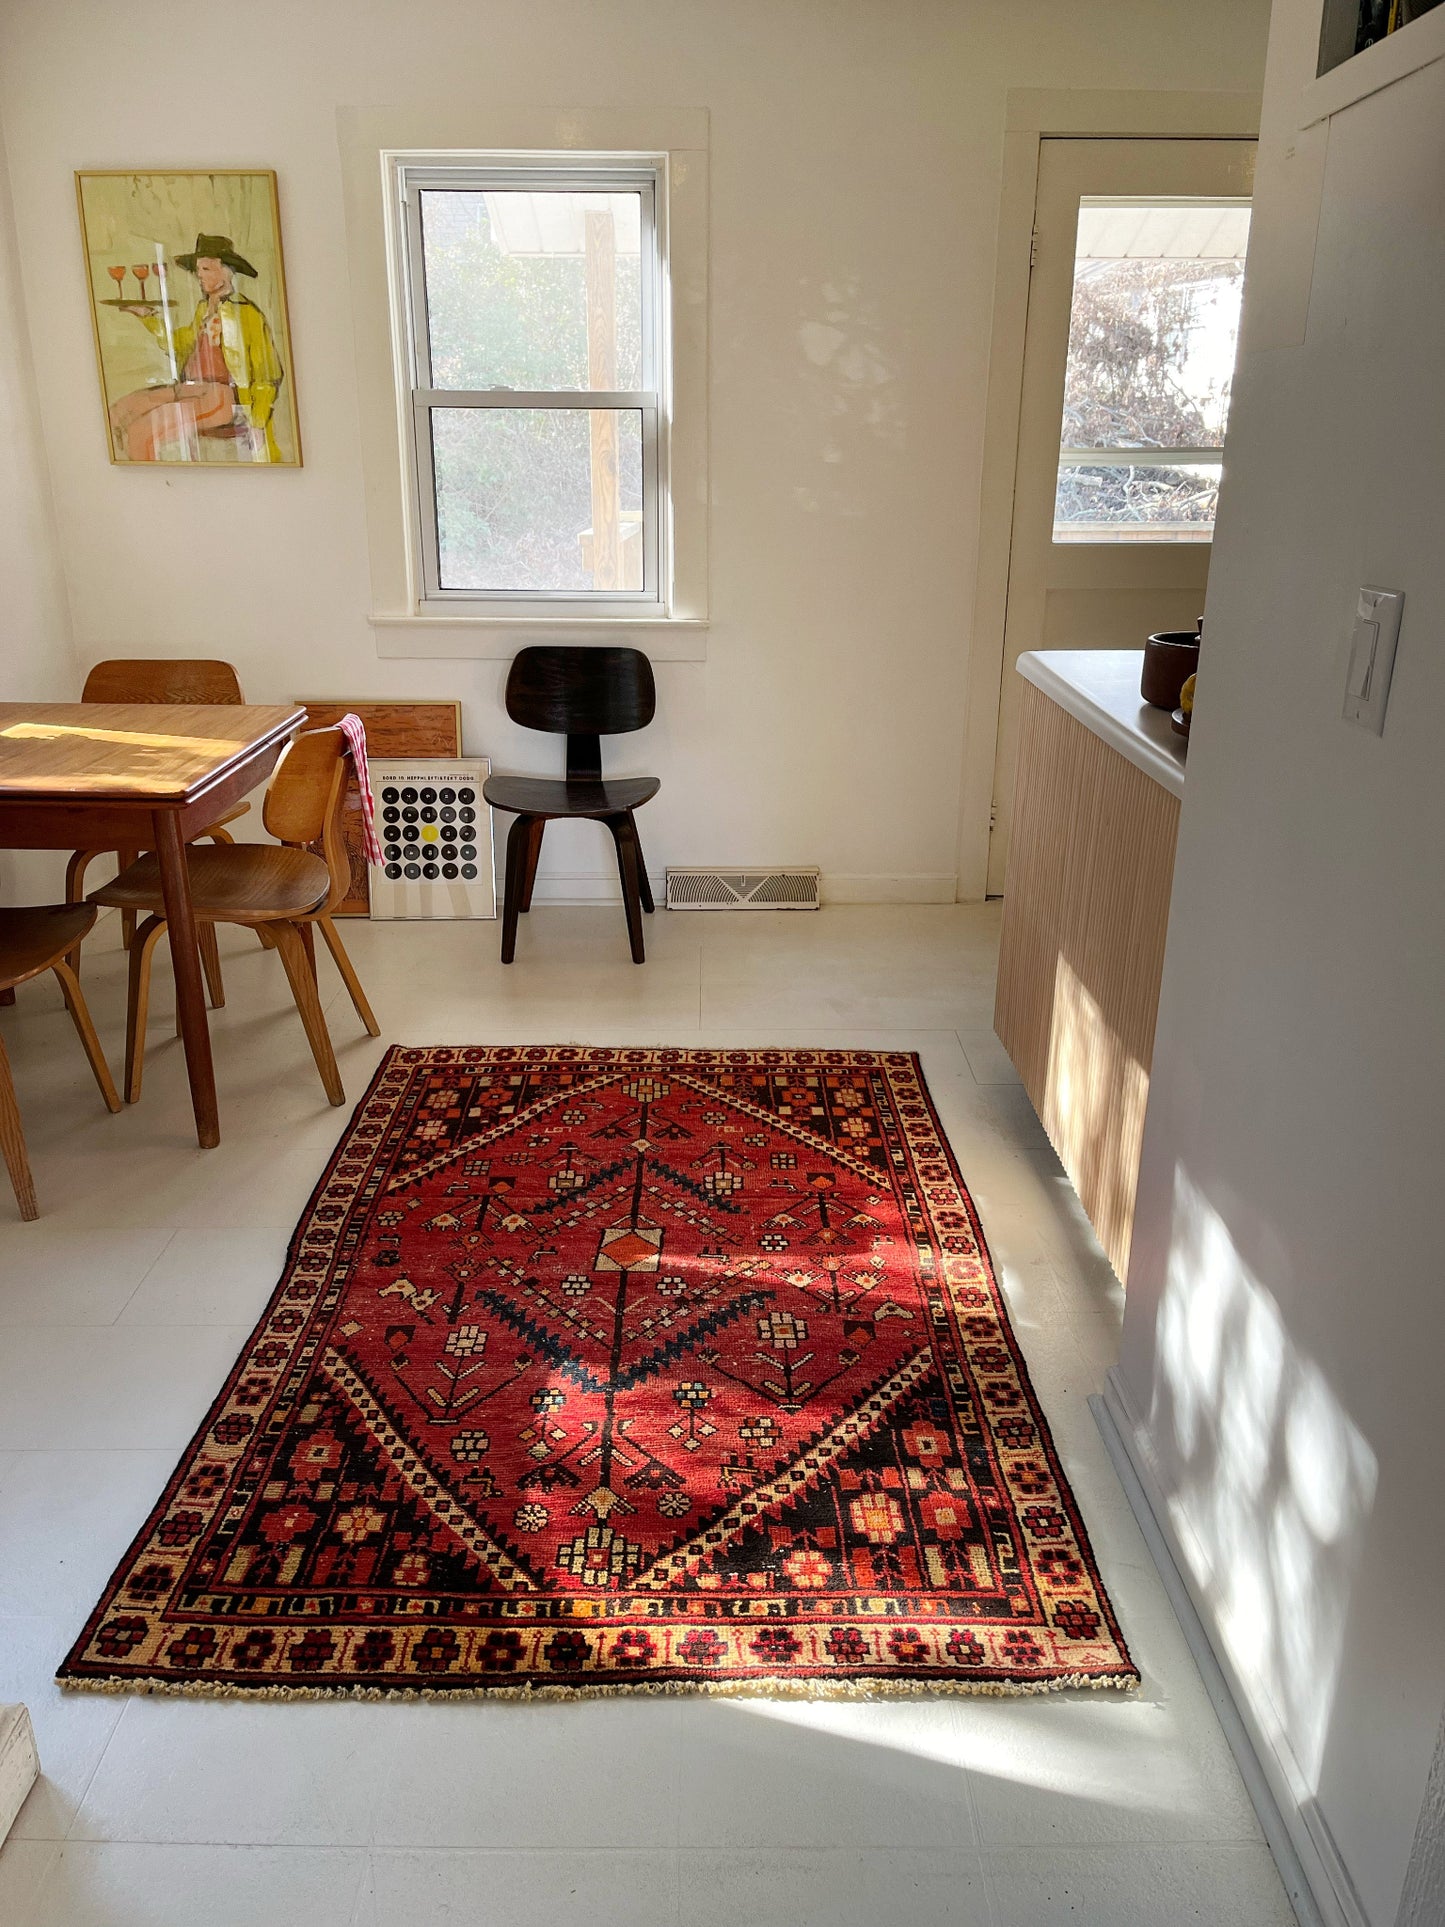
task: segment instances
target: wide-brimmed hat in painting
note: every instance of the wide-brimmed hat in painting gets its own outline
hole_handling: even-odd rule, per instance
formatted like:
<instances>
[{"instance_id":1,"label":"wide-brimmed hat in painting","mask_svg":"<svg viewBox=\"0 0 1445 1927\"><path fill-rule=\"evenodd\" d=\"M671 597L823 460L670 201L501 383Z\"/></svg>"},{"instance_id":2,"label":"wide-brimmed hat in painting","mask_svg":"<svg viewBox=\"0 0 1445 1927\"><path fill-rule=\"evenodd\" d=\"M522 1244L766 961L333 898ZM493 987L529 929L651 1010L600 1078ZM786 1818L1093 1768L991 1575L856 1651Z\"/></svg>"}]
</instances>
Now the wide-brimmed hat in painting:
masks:
<instances>
[{"instance_id":1,"label":"wide-brimmed hat in painting","mask_svg":"<svg viewBox=\"0 0 1445 1927\"><path fill-rule=\"evenodd\" d=\"M230 237L216 234L199 233L192 252L174 257L176 265L194 273L198 258L210 258L218 260L235 272L254 278L258 275L256 268L236 251Z\"/></svg>"}]
</instances>

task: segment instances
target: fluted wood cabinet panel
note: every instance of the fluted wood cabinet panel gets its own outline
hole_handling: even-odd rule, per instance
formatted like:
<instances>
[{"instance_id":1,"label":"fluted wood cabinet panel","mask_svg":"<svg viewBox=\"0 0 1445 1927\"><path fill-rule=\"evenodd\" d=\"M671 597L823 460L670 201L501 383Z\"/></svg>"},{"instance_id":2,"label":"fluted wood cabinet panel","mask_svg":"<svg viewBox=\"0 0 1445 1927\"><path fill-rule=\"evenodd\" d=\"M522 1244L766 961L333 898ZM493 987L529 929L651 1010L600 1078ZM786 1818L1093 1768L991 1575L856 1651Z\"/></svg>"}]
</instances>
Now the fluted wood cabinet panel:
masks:
<instances>
[{"instance_id":1,"label":"fluted wood cabinet panel","mask_svg":"<svg viewBox=\"0 0 1445 1927\"><path fill-rule=\"evenodd\" d=\"M1179 800L1031 684L1025 686L994 1023L1117 1275L1126 1277L1178 826Z\"/></svg>"}]
</instances>

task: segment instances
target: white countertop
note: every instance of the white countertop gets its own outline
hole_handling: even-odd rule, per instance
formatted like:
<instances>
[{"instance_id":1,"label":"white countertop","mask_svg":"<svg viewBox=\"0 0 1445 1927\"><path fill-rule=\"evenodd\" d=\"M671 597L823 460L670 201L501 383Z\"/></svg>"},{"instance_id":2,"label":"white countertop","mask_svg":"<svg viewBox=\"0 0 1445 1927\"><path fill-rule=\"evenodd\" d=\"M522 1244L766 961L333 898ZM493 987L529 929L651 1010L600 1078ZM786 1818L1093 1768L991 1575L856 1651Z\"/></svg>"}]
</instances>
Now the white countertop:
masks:
<instances>
[{"instance_id":1,"label":"white countertop","mask_svg":"<svg viewBox=\"0 0 1445 1927\"><path fill-rule=\"evenodd\" d=\"M1053 650L1022 653L1017 662L1017 672L1170 793L1182 798L1187 740L1173 731L1170 712L1145 704L1140 696L1143 650Z\"/></svg>"}]
</instances>

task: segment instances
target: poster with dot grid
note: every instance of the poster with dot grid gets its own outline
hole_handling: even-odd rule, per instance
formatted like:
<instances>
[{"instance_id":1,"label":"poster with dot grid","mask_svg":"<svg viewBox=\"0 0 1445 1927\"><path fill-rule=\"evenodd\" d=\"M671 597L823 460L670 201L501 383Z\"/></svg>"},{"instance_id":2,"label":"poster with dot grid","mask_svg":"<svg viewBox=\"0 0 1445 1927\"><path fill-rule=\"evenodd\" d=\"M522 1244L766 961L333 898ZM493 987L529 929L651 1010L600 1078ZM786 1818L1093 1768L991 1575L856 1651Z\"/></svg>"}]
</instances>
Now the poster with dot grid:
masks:
<instances>
[{"instance_id":1,"label":"poster with dot grid","mask_svg":"<svg viewBox=\"0 0 1445 1927\"><path fill-rule=\"evenodd\" d=\"M496 918L491 809L482 794L491 767L489 758L370 758L369 772L377 832L385 861L370 867L370 913L372 920L455 920Z\"/></svg>"}]
</instances>

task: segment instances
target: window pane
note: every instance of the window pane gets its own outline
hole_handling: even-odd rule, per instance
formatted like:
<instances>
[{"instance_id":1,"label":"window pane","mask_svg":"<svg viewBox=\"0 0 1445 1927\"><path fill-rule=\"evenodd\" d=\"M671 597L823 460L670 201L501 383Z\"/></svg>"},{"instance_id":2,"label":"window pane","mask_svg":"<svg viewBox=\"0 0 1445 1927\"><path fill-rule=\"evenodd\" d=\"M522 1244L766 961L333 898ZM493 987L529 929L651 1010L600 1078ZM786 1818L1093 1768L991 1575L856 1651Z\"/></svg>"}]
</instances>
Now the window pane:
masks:
<instances>
[{"instance_id":1,"label":"window pane","mask_svg":"<svg viewBox=\"0 0 1445 1927\"><path fill-rule=\"evenodd\" d=\"M1141 466L1117 463L1060 466L1053 535L1054 542L1140 541L1209 541L1212 537L1219 485L1220 465Z\"/></svg>"},{"instance_id":2,"label":"window pane","mask_svg":"<svg viewBox=\"0 0 1445 1927\"><path fill-rule=\"evenodd\" d=\"M1195 201L1169 204L1085 202L1080 208L1063 413L1055 533L1057 540L1119 539L1208 539L1213 523L1219 468L1182 461L1178 468L1079 464L1079 451L1179 450L1182 454L1222 448L1227 423L1238 330L1249 208L1238 204Z\"/></svg>"},{"instance_id":3,"label":"window pane","mask_svg":"<svg viewBox=\"0 0 1445 1927\"><path fill-rule=\"evenodd\" d=\"M636 410L435 408L431 414L441 588L509 592L644 591L642 502L642 413Z\"/></svg>"},{"instance_id":4,"label":"window pane","mask_svg":"<svg viewBox=\"0 0 1445 1927\"><path fill-rule=\"evenodd\" d=\"M434 388L642 389L641 196L638 192L427 190L421 192L422 236Z\"/></svg>"}]
</instances>

